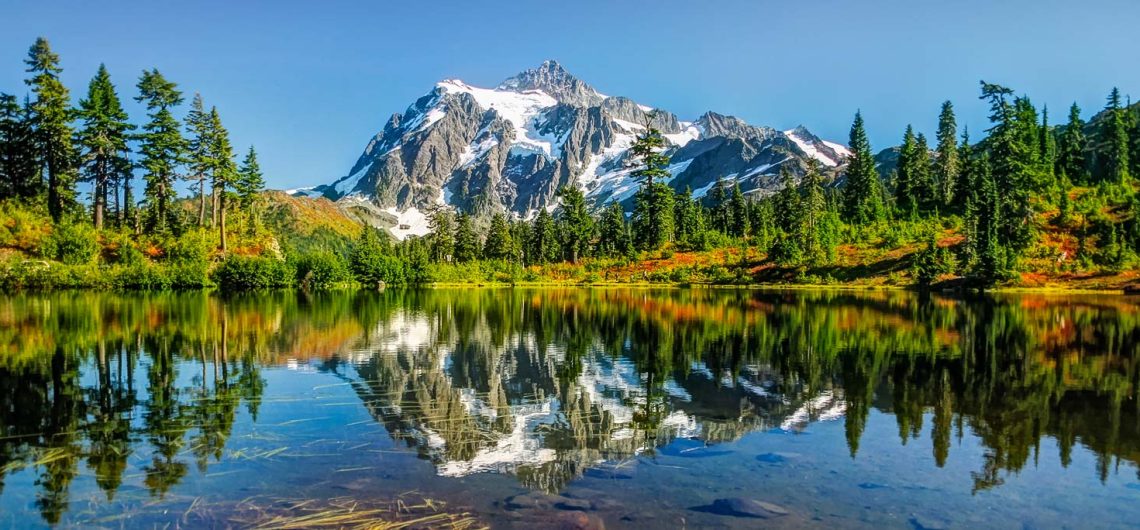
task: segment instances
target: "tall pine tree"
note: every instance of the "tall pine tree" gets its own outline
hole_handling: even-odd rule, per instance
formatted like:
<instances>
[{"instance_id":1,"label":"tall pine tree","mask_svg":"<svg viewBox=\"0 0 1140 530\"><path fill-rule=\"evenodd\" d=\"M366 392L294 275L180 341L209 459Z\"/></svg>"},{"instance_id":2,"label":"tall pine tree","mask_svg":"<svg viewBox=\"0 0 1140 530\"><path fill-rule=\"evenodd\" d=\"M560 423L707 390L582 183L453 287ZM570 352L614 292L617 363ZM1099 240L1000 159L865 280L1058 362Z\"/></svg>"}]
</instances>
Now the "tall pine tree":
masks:
<instances>
[{"instance_id":1,"label":"tall pine tree","mask_svg":"<svg viewBox=\"0 0 1140 530\"><path fill-rule=\"evenodd\" d=\"M852 153L848 160L846 170L846 185L844 189L844 213L847 221L854 224L865 224L882 219L884 211L882 186L866 132L861 112L857 112L850 131L849 140L849 148Z\"/></svg>"},{"instance_id":2,"label":"tall pine tree","mask_svg":"<svg viewBox=\"0 0 1140 530\"><path fill-rule=\"evenodd\" d=\"M633 177L641 180L642 184L635 197L635 205L632 221L635 244L642 249L656 249L673 240L674 191L663 181L671 175L667 169L669 158L663 154L665 147L665 139L659 131L648 122L644 131L636 140L630 150L633 162L637 168L632 173Z\"/></svg>"},{"instance_id":3,"label":"tall pine tree","mask_svg":"<svg viewBox=\"0 0 1140 530\"><path fill-rule=\"evenodd\" d=\"M70 104L70 94L59 78L61 71L58 54L53 53L47 40L40 37L30 49L25 62L32 77L26 81L35 96L31 108L34 137L39 159L46 174L47 202L49 213L54 222L59 222L64 214L78 207L74 186L77 176L76 166L77 156L72 141L73 131L71 125L75 113Z\"/></svg>"},{"instance_id":4,"label":"tall pine tree","mask_svg":"<svg viewBox=\"0 0 1140 530\"><path fill-rule=\"evenodd\" d=\"M125 178L130 178L132 162L129 157L128 141L130 133L134 128L130 123L105 66L101 65L98 71L89 84L87 95L80 103L79 115L83 124L77 136L81 151L81 164L86 179L93 184L93 218L96 229L102 229L110 191L117 197L115 184Z\"/></svg>"},{"instance_id":5,"label":"tall pine tree","mask_svg":"<svg viewBox=\"0 0 1140 530\"><path fill-rule=\"evenodd\" d=\"M586 201L582 191L576 187L570 186L563 186L558 192L561 203L558 220L559 228L565 255L571 262L577 263L580 257L584 256L589 249L594 231L594 223L586 205Z\"/></svg>"},{"instance_id":6,"label":"tall pine tree","mask_svg":"<svg viewBox=\"0 0 1140 530\"><path fill-rule=\"evenodd\" d=\"M249 232L253 232L260 226L260 211L258 207L258 197L265 187L265 180L258 161L257 154L253 146L250 147L238 170L237 177L233 186L240 206L249 222Z\"/></svg>"},{"instance_id":7,"label":"tall pine tree","mask_svg":"<svg viewBox=\"0 0 1140 530\"><path fill-rule=\"evenodd\" d=\"M1104 115L1098 128L1097 157L1098 179L1102 182L1125 183L1129 178L1129 141L1125 115L1126 111L1122 105L1120 94L1118 88L1113 88L1107 99Z\"/></svg>"},{"instance_id":8,"label":"tall pine tree","mask_svg":"<svg viewBox=\"0 0 1140 530\"><path fill-rule=\"evenodd\" d=\"M209 116L209 126L211 130L210 161L210 172L216 208L217 224L219 230L220 246L223 256L227 251L227 190L237 178L237 170L234 153L228 132L223 126L216 107L212 107Z\"/></svg>"},{"instance_id":9,"label":"tall pine tree","mask_svg":"<svg viewBox=\"0 0 1140 530\"><path fill-rule=\"evenodd\" d=\"M211 168L214 163L211 159L211 151L214 141L212 132L209 112L205 109L201 95L196 93L191 103L191 107L185 119L186 130L188 135L186 158L188 169L187 179L196 182L199 201L198 226L206 226L207 197L206 188Z\"/></svg>"},{"instance_id":10,"label":"tall pine tree","mask_svg":"<svg viewBox=\"0 0 1140 530\"><path fill-rule=\"evenodd\" d=\"M1080 116L1081 111L1078 105L1074 102L1070 108L1068 120L1060 136L1055 172L1063 179L1067 179L1075 183L1088 183L1085 153L1087 148L1087 143L1084 133L1084 123Z\"/></svg>"},{"instance_id":11,"label":"tall pine tree","mask_svg":"<svg viewBox=\"0 0 1140 530\"><path fill-rule=\"evenodd\" d=\"M31 114L30 104L20 104L14 95L0 94L0 198L34 198L39 194L42 182Z\"/></svg>"},{"instance_id":12,"label":"tall pine tree","mask_svg":"<svg viewBox=\"0 0 1140 530\"><path fill-rule=\"evenodd\" d=\"M146 185L144 194L147 206L150 226L158 232L165 232L171 224L171 205L176 193L174 186L178 168L185 160L187 144L180 131L180 124L171 111L184 101L176 84L165 79L156 68L143 73L137 85L140 94L135 99L145 104L149 114L149 120L140 136L139 150L142 156L140 165L143 169Z\"/></svg>"},{"instance_id":13,"label":"tall pine tree","mask_svg":"<svg viewBox=\"0 0 1140 530\"><path fill-rule=\"evenodd\" d=\"M935 176L940 192L940 202L947 205L953 202L955 195L955 187L958 181L959 166L956 119L952 103L946 100L942 105L936 134L937 144L937 157L935 167Z\"/></svg>"}]
</instances>

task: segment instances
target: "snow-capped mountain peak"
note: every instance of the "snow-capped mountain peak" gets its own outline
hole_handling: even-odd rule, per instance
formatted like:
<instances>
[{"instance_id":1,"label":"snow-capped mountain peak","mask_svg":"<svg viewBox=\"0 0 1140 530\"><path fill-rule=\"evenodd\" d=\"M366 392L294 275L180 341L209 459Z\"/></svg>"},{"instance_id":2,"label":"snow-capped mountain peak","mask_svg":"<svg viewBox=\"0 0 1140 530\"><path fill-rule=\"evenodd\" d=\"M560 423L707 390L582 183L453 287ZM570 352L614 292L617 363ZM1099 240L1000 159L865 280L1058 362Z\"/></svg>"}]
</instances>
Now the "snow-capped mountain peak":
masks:
<instances>
[{"instance_id":1,"label":"snow-capped mountain peak","mask_svg":"<svg viewBox=\"0 0 1140 530\"><path fill-rule=\"evenodd\" d=\"M555 195L560 186L580 186L596 207L612 201L628 201L641 184L632 178L627 151L647 124L661 131L669 143L670 177L665 181L678 190L692 189L695 197L702 197L723 179L740 186L746 193L767 194L779 187L779 168L786 166L801 175L808 159L813 157L829 170L840 166L849 153L843 145L822 140L802 127L782 132L769 127L751 125L733 116L708 112L691 122L679 120L675 115L620 96L608 97L574 76L553 60L508 78L494 88L476 87L458 79L445 79L401 113L391 116L381 132L372 138L348 174L327 185L293 191L297 195L322 196L369 210L376 218L387 219L392 233L399 238L427 233L426 211L438 207L457 208L480 215L499 210L524 218L557 204Z\"/></svg>"}]
</instances>

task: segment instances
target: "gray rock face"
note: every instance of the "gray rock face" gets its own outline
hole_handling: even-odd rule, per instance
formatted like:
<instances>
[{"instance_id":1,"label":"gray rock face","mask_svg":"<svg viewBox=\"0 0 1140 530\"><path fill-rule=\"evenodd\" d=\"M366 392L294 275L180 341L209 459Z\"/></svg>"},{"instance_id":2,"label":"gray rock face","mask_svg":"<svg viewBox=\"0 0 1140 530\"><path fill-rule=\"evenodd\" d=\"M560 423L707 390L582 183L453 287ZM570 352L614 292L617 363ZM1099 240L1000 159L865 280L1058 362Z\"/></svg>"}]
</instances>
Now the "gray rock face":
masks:
<instances>
[{"instance_id":1,"label":"gray rock face","mask_svg":"<svg viewBox=\"0 0 1140 530\"><path fill-rule=\"evenodd\" d=\"M538 90L546 93L562 103L583 107L592 107L600 104L605 98L592 87L571 74L556 61L552 60L546 60L539 67L526 70L505 80L499 85L498 90L517 91Z\"/></svg>"},{"instance_id":2,"label":"gray rock face","mask_svg":"<svg viewBox=\"0 0 1140 530\"><path fill-rule=\"evenodd\" d=\"M818 158L831 173L845 160L842 146L824 142L801 127L788 132L748 124L739 118L708 112L694 122L682 122L674 114L645 107L626 97L606 97L550 60L505 80L496 89L480 89L456 80L445 80L402 112L391 117L380 133L372 137L348 174L333 183L295 191L299 194L318 195L390 212L426 211L441 205L479 214L505 210L524 218L556 203L555 192L563 185L581 186L595 207L614 200L628 204L638 185L629 175L627 150L647 122L667 136L672 164L670 184L677 189L692 188L699 199L721 178L738 183L745 192L764 195L778 190L781 166L801 176L809 158Z\"/></svg>"}]
</instances>

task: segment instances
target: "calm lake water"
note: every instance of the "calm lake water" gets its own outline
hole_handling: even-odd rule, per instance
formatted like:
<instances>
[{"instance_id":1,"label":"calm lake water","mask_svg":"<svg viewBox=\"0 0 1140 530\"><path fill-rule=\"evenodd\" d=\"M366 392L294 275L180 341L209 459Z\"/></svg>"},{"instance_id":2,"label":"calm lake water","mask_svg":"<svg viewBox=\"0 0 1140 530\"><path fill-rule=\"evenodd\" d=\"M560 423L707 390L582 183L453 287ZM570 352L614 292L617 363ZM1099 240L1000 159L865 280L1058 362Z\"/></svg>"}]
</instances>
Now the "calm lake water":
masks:
<instances>
[{"instance_id":1,"label":"calm lake water","mask_svg":"<svg viewBox=\"0 0 1140 530\"><path fill-rule=\"evenodd\" d=\"M257 295L56 293L0 296L0 527L315 526L324 523L348 526L379 518L421 526L613 528L889 527L1120 528L1140 522L1140 299L1115 296L1014 295L961 299L893 292L595 289L442 290Z\"/></svg>"}]
</instances>

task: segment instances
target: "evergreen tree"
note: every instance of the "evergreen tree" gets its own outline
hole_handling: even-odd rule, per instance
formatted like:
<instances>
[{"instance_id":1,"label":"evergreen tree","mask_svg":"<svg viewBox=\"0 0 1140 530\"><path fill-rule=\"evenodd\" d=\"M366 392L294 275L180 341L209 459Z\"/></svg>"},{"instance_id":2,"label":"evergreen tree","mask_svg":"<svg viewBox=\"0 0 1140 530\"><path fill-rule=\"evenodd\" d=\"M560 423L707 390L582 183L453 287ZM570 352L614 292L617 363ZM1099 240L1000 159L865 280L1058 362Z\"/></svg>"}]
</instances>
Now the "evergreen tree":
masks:
<instances>
[{"instance_id":1,"label":"evergreen tree","mask_svg":"<svg viewBox=\"0 0 1140 530\"><path fill-rule=\"evenodd\" d=\"M794 174L786 164L781 166L780 174L782 185L781 189L777 194L775 202L775 213L776 223L783 233L795 235L798 231L800 221L802 217L802 203L800 193L795 181Z\"/></svg>"},{"instance_id":2,"label":"evergreen tree","mask_svg":"<svg viewBox=\"0 0 1140 530\"><path fill-rule=\"evenodd\" d=\"M712 228L722 233L728 234L731 216L731 211L729 201L729 182L723 178L719 178L712 188L708 195L711 207L711 222Z\"/></svg>"},{"instance_id":3,"label":"evergreen tree","mask_svg":"<svg viewBox=\"0 0 1140 530\"><path fill-rule=\"evenodd\" d=\"M210 172L214 162L211 157L214 140L211 127L210 114L205 108L201 95L196 93L191 103L191 107L185 119L186 129L189 136L187 144L186 160L189 171L187 179L196 182L199 201L198 223L201 227L206 225L207 198L206 187Z\"/></svg>"},{"instance_id":4,"label":"evergreen tree","mask_svg":"<svg viewBox=\"0 0 1140 530\"><path fill-rule=\"evenodd\" d=\"M882 219L884 211L882 185L875 164L874 156L864 126L864 122L860 112L857 112L850 131L849 147L852 153L847 162L846 174L846 185L844 191L844 209L846 220L854 224L866 224Z\"/></svg>"},{"instance_id":5,"label":"evergreen tree","mask_svg":"<svg viewBox=\"0 0 1140 530\"><path fill-rule=\"evenodd\" d=\"M573 263L577 263L580 257L588 251L594 231L594 224L587 207L585 197L580 189L570 186L564 186L558 190L558 196L561 200L561 208L558 219L559 229L565 256Z\"/></svg>"},{"instance_id":6,"label":"evergreen tree","mask_svg":"<svg viewBox=\"0 0 1140 530\"><path fill-rule=\"evenodd\" d=\"M800 205L800 221L798 233L800 240L800 247L810 261L823 261L828 253L822 246L827 203L824 193L822 177L818 163L815 159L810 159L802 184L802 201Z\"/></svg>"},{"instance_id":7,"label":"evergreen tree","mask_svg":"<svg viewBox=\"0 0 1140 530\"><path fill-rule=\"evenodd\" d=\"M990 134L987 142L989 149L989 168L991 172L995 190L1000 190L999 203L999 214L995 217L1001 221L996 231L999 243L1006 251L1006 257L1012 261L1029 245L1033 237L1033 221L1030 203L1036 148L1035 137L1022 133L1015 104L1008 101L1014 91L1006 87L982 81L982 99L990 100L991 108L990 120L993 125L989 130Z\"/></svg>"},{"instance_id":8,"label":"evergreen tree","mask_svg":"<svg viewBox=\"0 0 1140 530\"><path fill-rule=\"evenodd\" d=\"M534 226L531 231L528 255L530 264L543 264L560 260L561 251L554 219L547 210L544 208L539 210L534 222Z\"/></svg>"},{"instance_id":9,"label":"evergreen tree","mask_svg":"<svg viewBox=\"0 0 1140 530\"><path fill-rule=\"evenodd\" d=\"M641 249L656 249L673 240L674 191L663 181L671 175L667 169L669 158L663 154L666 144L661 132L647 123L644 133L638 136L630 150L636 169L631 173L634 178L641 180L642 184L635 197L635 205L632 221L635 244Z\"/></svg>"},{"instance_id":10,"label":"evergreen tree","mask_svg":"<svg viewBox=\"0 0 1140 530\"><path fill-rule=\"evenodd\" d=\"M1073 182L1084 183L1088 182L1086 166L1085 152L1087 148L1084 133L1084 123L1080 116L1080 107L1074 102L1070 108L1068 121L1061 134L1055 172L1062 177L1066 177Z\"/></svg>"},{"instance_id":11,"label":"evergreen tree","mask_svg":"<svg viewBox=\"0 0 1140 530\"><path fill-rule=\"evenodd\" d=\"M1057 160L1057 153L1056 138L1054 130L1050 126L1048 120L1048 109L1045 105L1042 112L1042 122L1039 132L1039 157L1041 165L1041 172L1047 184L1052 184L1055 180L1056 176L1055 172Z\"/></svg>"},{"instance_id":12,"label":"evergreen tree","mask_svg":"<svg viewBox=\"0 0 1140 530\"><path fill-rule=\"evenodd\" d=\"M632 245L624 211L619 202L613 201L603 212L599 225L599 233L598 254L605 256L614 257L628 255L632 249Z\"/></svg>"},{"instance_id":13,"label":"evergreen tree","mask_svg":"<svg viewBox=\"0 0 1140 530\"><path fill-rule=\"evenodd\" d=\"M75 113L70 104L70 94L59 78L60 73L59 58L51 49L47 40L40 36L30 49L25 63L29 66L26 71L33 76L25 82L31 87L35 98L31 106L31 113L35 143L40 160L46 173L48 211L54 222L59 222L64 213L78 208L74 186L77 175L76 169L77 155L72 142L73 131L71 125Z\"/></svg>"},{"instance_id":14,"label":"evergreen tree","mask_svg":"<svg viewBox=\"0 0 1140 530\"><path fill-rule=\"evenodd\" d=\"M964 129L961 141L957 149L958 168L955 185L953 186L954 192L951 204L951 211L964 214L967 210L975 196L977 183L976 178L976 173L973 163L973 148L970 144L968 129Z\"/></svg>"},{"instance_id":15,"label":"evergreen tree","mask_svg":"<svg viewBox=\"0 0 1140 530\"><path fill-rule=\"evenodd\" d=\"M236 179L233 185L240 206L250 221L249 229L252 234L260 224L260 213L258 207L258 198L265 188L265 182L254 147L251 145L238 170ZM204 215L204 203L200 203L200 223Z\"/></svg>"},{"instance_id":16,"label":"evergreen tree","mask_svg":"<svg viewBox=\"0 0 1140 530\"><path fill-rule=\"evenodd\" d=\"M959 166L956 119L951 101L945 101L942 106L939 118L937 134L937 156L935 170L935 178L940 189L940 203L948 205L954 201L955 193L955 187L958 182Z\"/></svg>"},{"instance_id":17,"label":"evergreen tree","mask_svg":"<svg viewBox=\"0 0 1140 530\"><path fill-rule=\"evenodd\" d=\"M692 198L692 189L687 186L683 192L676 194L674 205L674 221L675 239L691 246L704 230L702 217L699 203Z\"/></svg>"},{"instance_id":18,"label":"evergreen tree","mask_svg":"<svg viewBox=\"0 0 1140 530\"><path fill-rule=\"evenodd\" d=\"M1098 173L1098 179L1102 182L1125 183L1129 178L1129 141L1126 123L1126 111L1121 104L1121 97L1118 89L1114 87L1107 99L1104 116L1098 129L1097 161Z\"/></svg>"},{"instance_id":19,"label":"evergreen tree","mask_svg":"<svg viewBox=\"0 0 1140 530\"><path fill-rule=\"evenodd\" d=\"M991 171L988 155L984 155L979 164L979 180L980 188L977 192L978 197L974 202L973 223L976 237L973 242L974 252L979 259L974 273L983 285L991 285L1005 276L1006 250L1002 243L1000 234L1002 224L1001 201L998 195L998 187Z\"/></svg>"},{"instance_id":20,"label":"evergreen tree","mask_svg":"<svg viewBox=\"0 0 1140 530\"><path fill-rule=\"evenodd\" d=\"M40 193L41 183L40 164L36 156L37 151L31 113L30 104L20 105L14 96L0 93L0 198L32 198Z\"/></svg>"},{"instance_id":21,"label":"evergreen tree","mask_svg":"<svg viewBox=\"0 0 1140 530\"><path fill-rule=\"evenodd\" d=\"M940 195L932 174L932 165L929 146L924 135L920 133L916 137L916 144L911 175L915 198L921 211L926 212L937 206Z\"/></svg>"},{"instance_id":22,"label":"evergreen tree","mask_svg":"<svg viewBox=\"0 0 1140 530\"><path fill-rule=\"evenodd\" d=\"M461 263L476 260L480 253L478 236L476 234L471 216L465 213L460 213L457 218L454 251L454 259Z\"/></svg>"},{"instance_id":23,"label":"evergreen tree","mask_svg":"<svg viewBox=\"0 0 1140 530\"><path fill-rule=\"evenodd\" d=\"M510 232L510 227L506 217L502 212L495 212L492 216L483 249L483 258L493 260L511 260L515 258L511 253L513 245Z\"/></svg>"},{"instance_id":24,"label":"evergreen tree","mask_svg":"<svg viewBox=\"0 0 1140 530\"><path fill-rule=\"evenodd\" d=\"M916 216L919 208L919 193L915 180L915 175L918 153L918 143L912 126L908 125L905 132L903 142L900 147L895 182L895 188L896 206L899 212L905 215Z\"/></svg>"},{"instance_id":25,"label":"evergreen tree","mask_svg":"<svg viewBox=\"0 0 1140 530\"><path fill-rule=\"evenodd\" d=\"M225 229L226 199L227 189L231 187L236 178L237 171L234 160L234 154L228 132L222 124L217 108L212 106L208 119L211 140L209 151L210 172L214 210L214 223L221 226L223 252L225 248L225 242L224 233Z\"/></svg>"},{"instance_id":26,"label":"evergreen tree","mask_svg":"<svg viewBox=\"0 0 1140 530\"><path fill-rule=\"evenodd\" d=\"M137 86L141 94L134 99L144 103L149 113L149 121L144 127L139 148L142 158L140 165L143 169L146 185L144 193L151 225L156 231L163 232L168 229L171 219L171 204L175 196L174 184L178 167L184 162L187 145L180 132L180 126L170 110L184 102L176 84L165 79L156 68L143 73Z\"/></svg>"},{"instance_id":27,"label":"evergreen tree","mask_svg":"<svg viewBox=\"0 0 1140 530\"><path fill-rule=\"evenodd\" d=\"M81 149L81 166L86 177L93 185L93 216L96 229L102 229L108 201L108 193L117 181L123 178L129 178L132 164L129 158L128 136L133 128L111 81L105 66L101 66L89 85L86 98L80 101L79 116L84 124L76 136Z\"/></svg>"},{"instance_id":28,"label":"evergreen tree","mask_svg":"<svg viewBox=\"0 0 1140 530\"><path fill-rule=\"evenodd\" d=\"M747 205L742 192L738 183L734 183L731 197L729 202L730 206L730 219L729 234L735 237L745 237L748 233L749 226L748 225Z\"/></svg>"},{"instance_id":29,"label":"evergreen tree","mask_svg":"<svg viewBox=\"0 0 1140 530\"><path fill-rule=\"evenodd\" d=\"M431 259L437 262L450 262L455 252L455 240L456 236L453 217L450 211L445 208L437 208L430 214L429 225L431 231L430 242L430 253Z\"/></svg>"}]
</instances>

